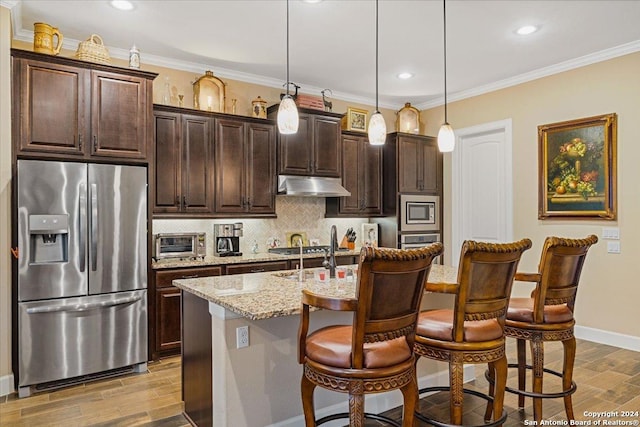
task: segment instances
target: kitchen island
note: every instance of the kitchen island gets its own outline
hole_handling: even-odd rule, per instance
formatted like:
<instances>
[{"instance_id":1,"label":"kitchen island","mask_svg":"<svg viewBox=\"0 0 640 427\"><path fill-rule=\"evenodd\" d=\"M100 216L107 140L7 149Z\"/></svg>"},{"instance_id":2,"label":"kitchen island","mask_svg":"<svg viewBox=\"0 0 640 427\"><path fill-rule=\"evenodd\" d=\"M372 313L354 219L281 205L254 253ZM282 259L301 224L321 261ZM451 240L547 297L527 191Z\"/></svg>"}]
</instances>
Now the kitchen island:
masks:
<instances>
[{"instance_id":1,"label":"kitchen island","mask_svg":"<svg viewBox=\"0 0 640 427\"><path fill-rule=\"evenodd\" d=\"M313 277L313 268L305 276L306 281L300 282L296 271L270 272L176 280L172 283L182 290L182 329L183 397L186 415L198 426L232 427L297 426L304 424L299 390L302 369L297 360L297 334L301 304L301 290L305 288L317 293L333 297L354 298L356 283L331 279L327 283L317 282ZM316 389L316 412L318 417L347 410L348 395ZM447 383L446 365L421 360L418 366L419 386ZM402 401L400 391L367 396L366 412L378 413L400 405ZM352 323L352 313L318 310L311 314L311 331L335 323ZM456 282L457 268L433 265L428 281ZM438 307L447 302L446 296L429 294L423 300L423 308ZM248 347L237 348L237 328L248 327Z\"/></svg>"}]
</instances>

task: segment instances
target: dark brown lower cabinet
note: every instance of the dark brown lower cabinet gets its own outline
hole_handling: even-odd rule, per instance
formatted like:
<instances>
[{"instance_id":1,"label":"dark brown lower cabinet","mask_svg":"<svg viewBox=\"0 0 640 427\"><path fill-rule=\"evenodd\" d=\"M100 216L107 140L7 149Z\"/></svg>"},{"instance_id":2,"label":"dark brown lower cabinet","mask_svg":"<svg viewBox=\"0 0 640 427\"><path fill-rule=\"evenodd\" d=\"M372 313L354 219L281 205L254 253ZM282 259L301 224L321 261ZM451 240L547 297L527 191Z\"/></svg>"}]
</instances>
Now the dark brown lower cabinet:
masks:
<instances>
[{"instance_id":1,"label":"dark brown lower cabinet","mask_svg":"<svg viewBox=\"0 0 640 427\"><path fill-rule=\"evenodd\" d=\"M183 291L182 304L182 325L187 326L183 328L182 373L182 399L184 403L184 412L194 426L205 427L212 426L213 421L212 402L212 340L211 319L208 308L208 301L190 293Z\"/></svg>"},{"instance_id":2,"label":"dark brown lower cabinet","mask_svg":"<svg viewBox=\"0 0 640 427\"><path fill-rule=\"evenodd\" d=\"M180 317L181 297L180 290L172 285L172 280L212 276L218 276L222 274L222 267L217 266L209 267L185 268L161 270L155 271L150 300L153 304L149 310L149 358L154 361L161 357L180 353L181 345L181 328Z\"/></svg>"},{"instance_id":3,"label":"dark brown lower cabinet","mask_svg":"<svg viewBox=\"0 0 640 427\"><path fill-rule=\"evenodd\" d=\"M226 275L252 273L270 271L289 270L289 261L274 261L272 262L259 262L255 263L235 264L231 264L226 266Z\"/></svg>"}]
</instances>

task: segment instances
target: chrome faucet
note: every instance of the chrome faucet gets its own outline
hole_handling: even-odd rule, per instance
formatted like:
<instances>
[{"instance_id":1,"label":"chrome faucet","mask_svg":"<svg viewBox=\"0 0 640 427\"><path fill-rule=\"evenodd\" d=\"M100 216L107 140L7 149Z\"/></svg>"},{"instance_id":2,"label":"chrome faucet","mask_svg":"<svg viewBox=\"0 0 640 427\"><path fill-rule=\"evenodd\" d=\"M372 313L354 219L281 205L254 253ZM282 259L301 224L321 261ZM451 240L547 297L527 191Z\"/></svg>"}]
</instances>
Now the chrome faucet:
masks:
<instances>
[{"instance_id":1,"label":"chrome faucet","mask_svg":"<svg viewBox=\"0 0 640 427\"><path fill-rule=\"evenodd\" d=\"M328 268L330 272L330 278L335 278L336 269L336 265L335 252L337 250L338 246L337 233L337 229L335 225L332 225L331 230L329 254Z\"/></svg>"}]
</instances>

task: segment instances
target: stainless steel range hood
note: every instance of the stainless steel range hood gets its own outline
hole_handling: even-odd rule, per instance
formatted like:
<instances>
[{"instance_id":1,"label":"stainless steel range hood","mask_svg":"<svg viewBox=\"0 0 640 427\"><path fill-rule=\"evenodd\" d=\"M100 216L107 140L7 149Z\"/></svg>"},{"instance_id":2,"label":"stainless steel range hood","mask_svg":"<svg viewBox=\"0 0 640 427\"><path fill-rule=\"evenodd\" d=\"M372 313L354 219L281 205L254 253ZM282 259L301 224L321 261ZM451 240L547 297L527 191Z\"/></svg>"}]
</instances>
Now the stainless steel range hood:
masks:
<instances>
[{"instance_id":1,"label":"stainless steel range hood","mask_svg":"<svg viewBox=\"0 0 640 427\"><path fill-rule=\"evenodd\" d=\"M305 176L278 175L278 194L282 195L312 197L338 197L349 196L352 194L341 186L341 179L335 178Z\"/></svg>"}]
</instances>

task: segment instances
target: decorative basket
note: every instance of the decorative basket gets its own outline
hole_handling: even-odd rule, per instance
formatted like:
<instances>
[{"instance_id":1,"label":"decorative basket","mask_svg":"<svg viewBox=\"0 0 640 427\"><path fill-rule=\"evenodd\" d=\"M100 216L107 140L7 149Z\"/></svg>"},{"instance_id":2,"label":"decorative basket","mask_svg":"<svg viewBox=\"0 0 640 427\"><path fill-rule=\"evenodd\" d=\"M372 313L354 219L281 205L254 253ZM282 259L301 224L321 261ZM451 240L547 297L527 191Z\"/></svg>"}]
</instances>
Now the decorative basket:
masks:
<instances>
[{"instance_id":1,"label":"decorative basket","mask_svg":"<svg viewBox=\"0 0 640 427\"><path fill-rule=\"evenodd\" d=\"M104 46L103 41L100 36L96 34L92 34L89 39L86 40L79 43L76 53L76 57L81 60L97 63L106 64L110 64L111 62L107 48Z\"/></svg>"}]
</instances>

